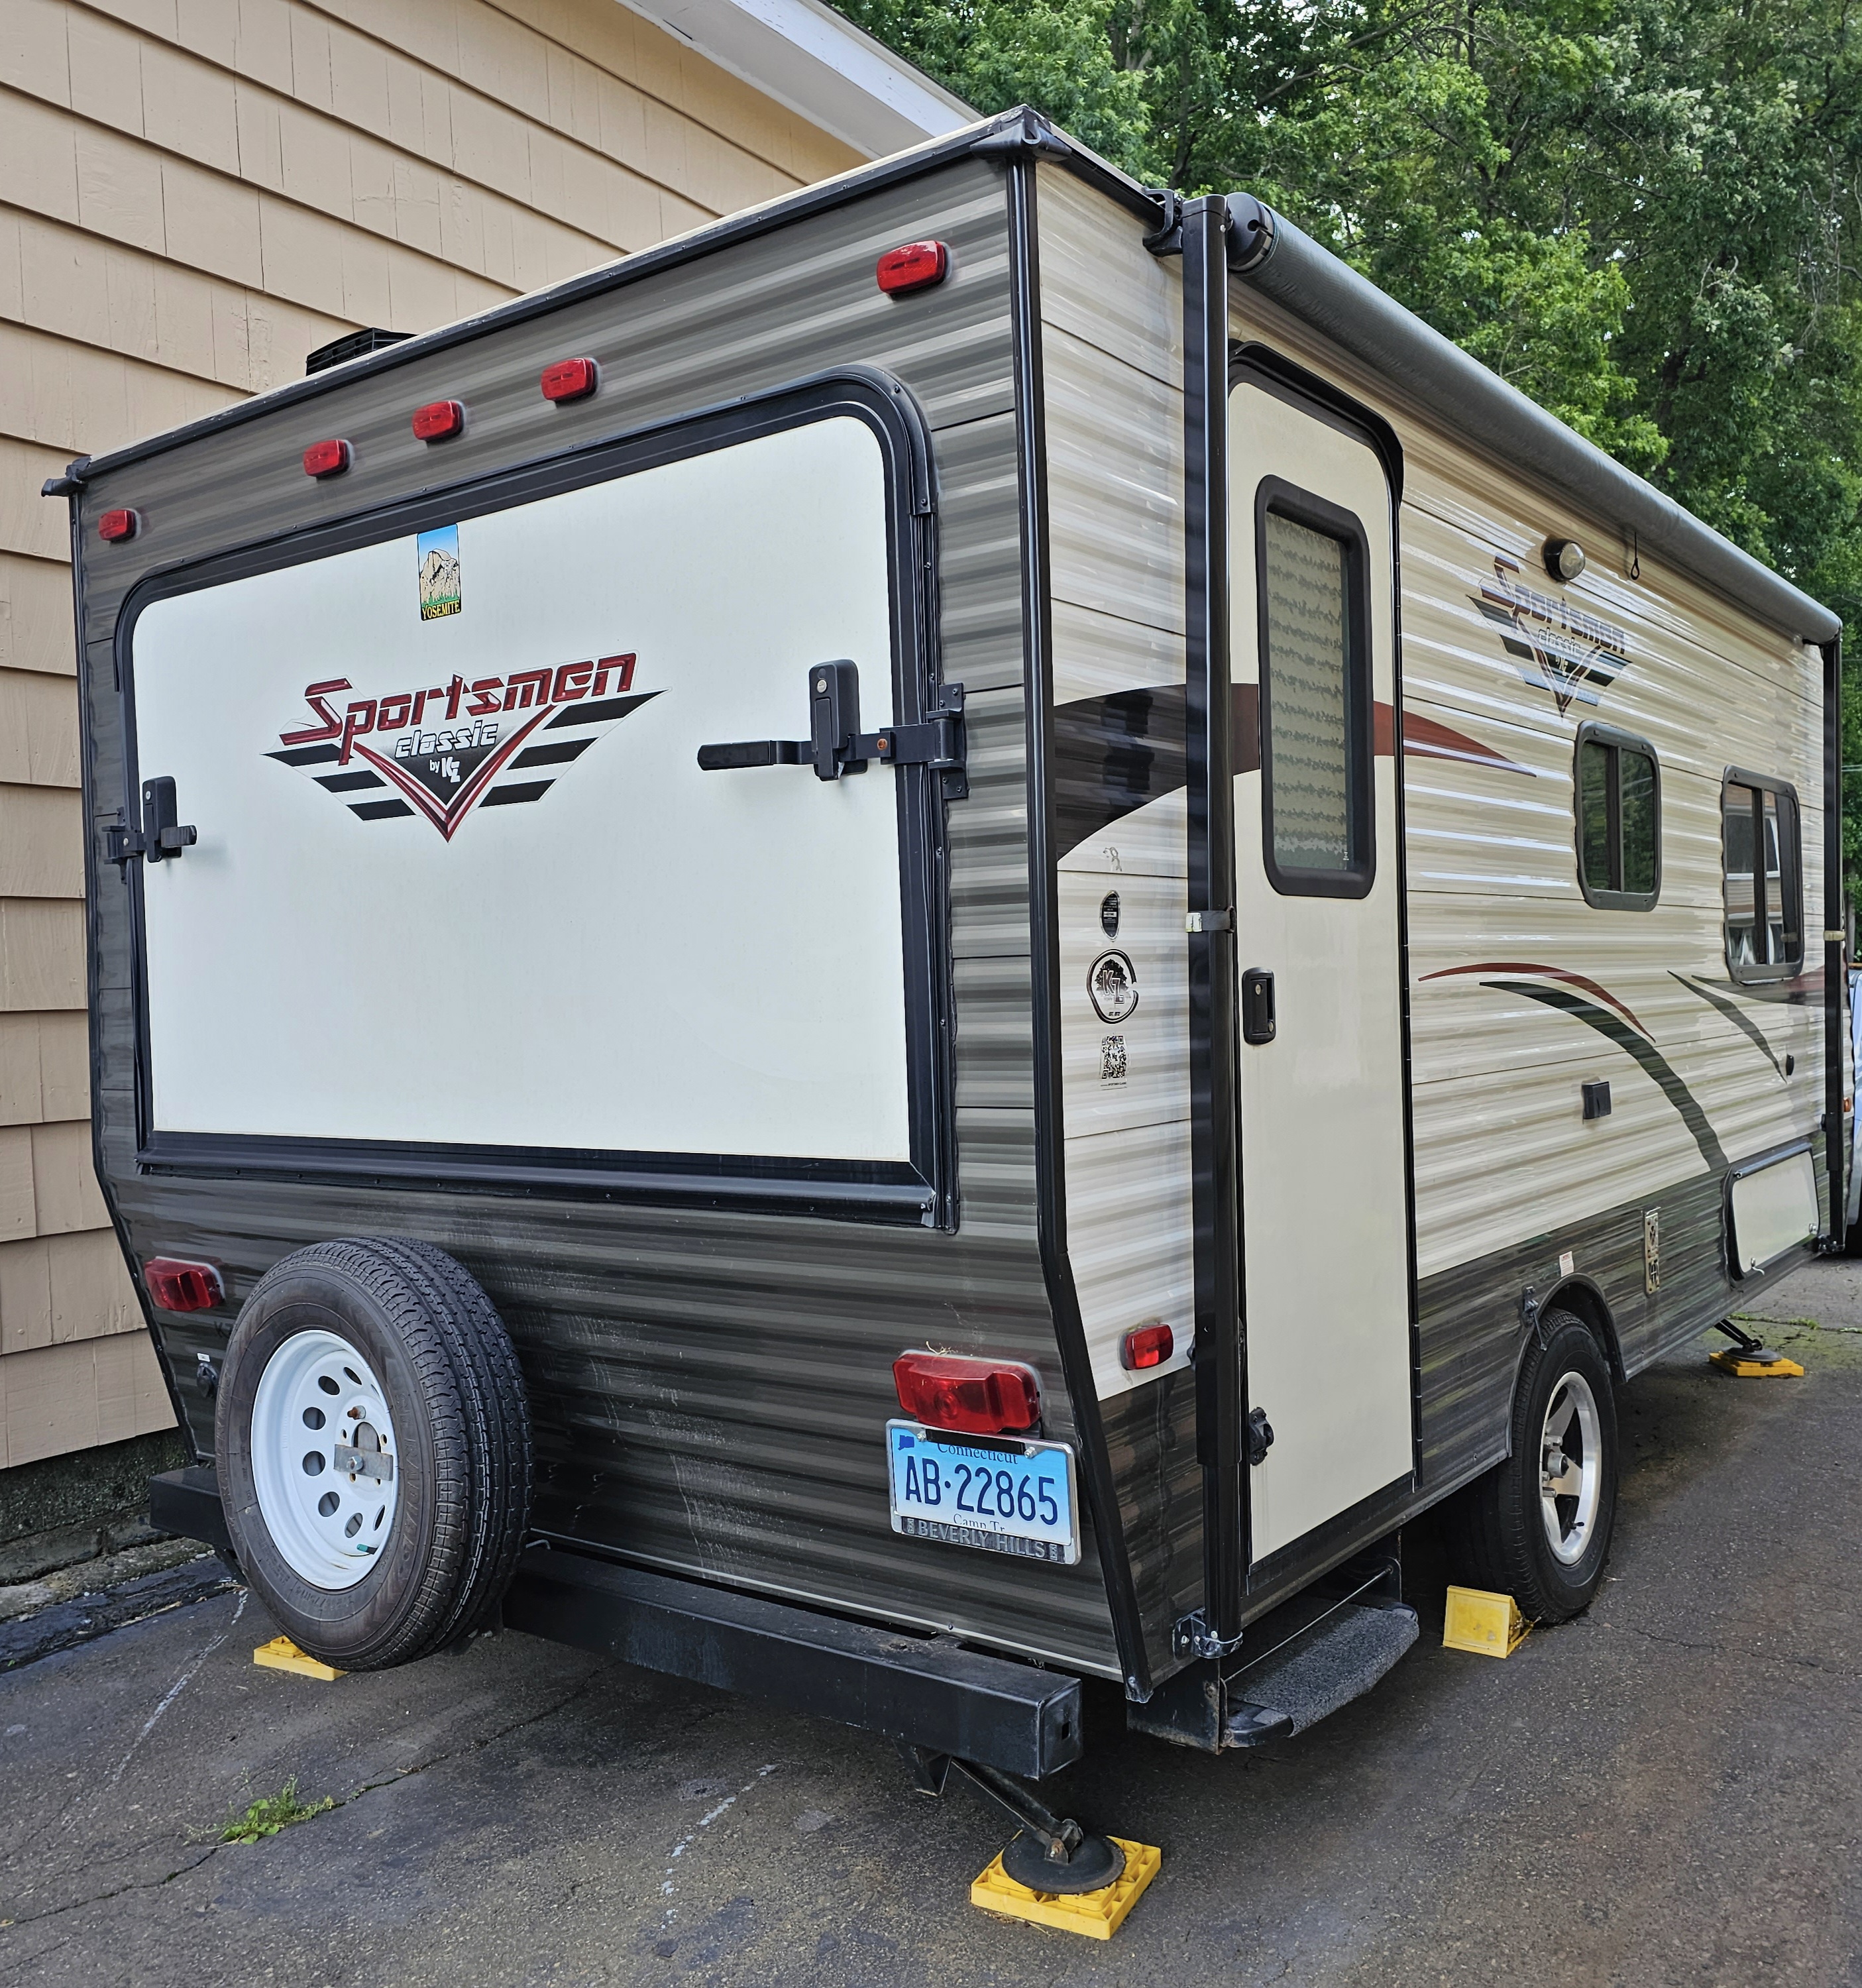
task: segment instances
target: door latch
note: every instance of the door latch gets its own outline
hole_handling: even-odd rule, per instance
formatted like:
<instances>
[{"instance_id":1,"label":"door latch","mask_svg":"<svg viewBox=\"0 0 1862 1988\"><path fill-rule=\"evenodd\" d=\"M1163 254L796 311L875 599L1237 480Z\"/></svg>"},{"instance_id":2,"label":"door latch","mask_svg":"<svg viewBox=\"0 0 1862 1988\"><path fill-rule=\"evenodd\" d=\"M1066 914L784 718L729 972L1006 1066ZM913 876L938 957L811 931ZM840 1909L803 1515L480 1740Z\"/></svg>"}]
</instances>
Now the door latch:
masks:
<instances>
[{"instance_id":1,"label":"door latch","mask_svg":"<svg viewBox=\"0 0 1862 1988\"><path fill-rule=\"evenodd\" d=\"M1269 970L1256 968L1245 970L1241 978L1241 1015L1243 1042L1255 1046L1270 1043L1276 1038L1276 1029L1274 974Z\"/></svg>"},{"instance_id":2,"label":"door latch","mask_svg":"<svg viewBox=\"0 0 1862 1988\"><path fill-rule=\"evenodd\" d=\"M811 766L818 779L826 781L865 772L871 762L890 766L922 765L939 775L943 798L951 800L968 798L967 746L963 718L965 694L961 684L940 685L923 721L868 734L860 730L858 671L853 661L842 660L816 664L809 670L808 685L810 735L807 740L764 740L705 744L698 749L698 765L707 771L789 764Z\"/></svg>"},{"instance_id":3,"label":"door latch","mask_svg":"<svg viewBox=\"0 0 1862 1988\"><path fill-rule=\"evenodd\" d=\"M1264 1462L1275 1439L1275 1433L1263 1408L1257 1407L1249 1412L1247 1424L1247 1456L1250 1467L1257 1467Z\"/></svg>"},{"instance_id":4,"label":"door latch","mask_svg":"<svg viewBox=\"0 0 1862 1988\"><path fill-rule=\"evenodd\" d=\"M177 858L198 840L195 826L179 823L175 780L164 776L144 783L142 791L142 829L133 829L120 821L106 827L106 857L126 873L127 861L141 857L151 864Z\"/></svg>"}]
</instances>

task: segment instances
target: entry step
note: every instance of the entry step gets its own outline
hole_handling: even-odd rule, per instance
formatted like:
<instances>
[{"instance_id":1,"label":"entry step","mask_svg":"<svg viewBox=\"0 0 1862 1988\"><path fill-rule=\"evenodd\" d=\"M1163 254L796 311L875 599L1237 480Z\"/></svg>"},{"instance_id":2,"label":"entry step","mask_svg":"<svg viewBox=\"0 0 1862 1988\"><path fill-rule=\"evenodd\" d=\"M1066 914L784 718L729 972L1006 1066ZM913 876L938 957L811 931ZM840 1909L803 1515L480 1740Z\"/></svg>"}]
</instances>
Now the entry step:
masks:
<instances>
[{"instance_id":1,"label":"entry step","mask_svg":"<svg viewBox=\"0 0 1862 1988\"><path fill-rule=\"evenodd\" d=\"M1223 1746L1246 1747L1272 1738L1298 1733L1374 1687L1418 1638L1417 1613L1407 1605L1370 1606L1348 1601L1330 1611L1320 1621L1228 1675Z\"/></svg>"}]
</instances>

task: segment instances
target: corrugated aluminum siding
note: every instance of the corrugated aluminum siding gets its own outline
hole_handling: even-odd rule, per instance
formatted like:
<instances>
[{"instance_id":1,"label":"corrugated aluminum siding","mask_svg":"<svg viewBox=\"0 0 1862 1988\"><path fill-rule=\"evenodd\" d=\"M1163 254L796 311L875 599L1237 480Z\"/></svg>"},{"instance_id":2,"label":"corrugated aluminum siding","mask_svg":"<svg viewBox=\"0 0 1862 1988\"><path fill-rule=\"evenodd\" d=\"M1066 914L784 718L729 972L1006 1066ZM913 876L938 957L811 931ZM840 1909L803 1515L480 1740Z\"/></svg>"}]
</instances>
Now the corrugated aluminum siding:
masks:
<instances>
[{"instance_id":1,"label":"corrugated aluminum siding","mask_svg":"<svg viewBox=\"0 0 1862 1988\"><path fill-rule=\"evenodd\" d=\"M1036 1242L1022 626L1009 251L1002 168L966 161L556 310L382 371L105 475L86 492L82 543L91 814L100 825L123 796L122 742L110 648L118 607L142 573L409 494L441 466L407 432L411 409L435 397L465 400L471 424L442 459L449 482L853 362L889 370L916 394L934 432L944 678L968 686L972 797L949 810L961 1226L957 1233L478 1194L380 1192L325 1183L143 1178L136 1175L128 897L109 865L93 872L97 967L96 1100L104 1167L133 1253L207 1256L226 1265L235 1301L280 1254L323 1236L397 1231L451 1249L482 1279L511 1327L530 1386L541 1465L538 1526L653 1564L959 1634L1113 1675L1118 1672L1090 1526L1083 1565L1070 1570L895 1538L888 1530L881 1428L894 1403L889 1362L914 1343L1019 1356L1041 1371L1052 1434L1071 1431ZM953 275L937 292L895 300L877 291L873 265L884 248L928 235L950 245ZM172 1320L160 1335L199 1445L211 1445L211 1409L192 1381L196 1351L218 1351L224 1328ZM572 352L601 361L603 389L593 401L552 410L537 394L540 367ZM333 488L301 474L302 448L330 433L355 442L358 468ZM117 503L143 511L147 532L123 549L97 546L94 517Z\"/></svg>"}]
</instances>

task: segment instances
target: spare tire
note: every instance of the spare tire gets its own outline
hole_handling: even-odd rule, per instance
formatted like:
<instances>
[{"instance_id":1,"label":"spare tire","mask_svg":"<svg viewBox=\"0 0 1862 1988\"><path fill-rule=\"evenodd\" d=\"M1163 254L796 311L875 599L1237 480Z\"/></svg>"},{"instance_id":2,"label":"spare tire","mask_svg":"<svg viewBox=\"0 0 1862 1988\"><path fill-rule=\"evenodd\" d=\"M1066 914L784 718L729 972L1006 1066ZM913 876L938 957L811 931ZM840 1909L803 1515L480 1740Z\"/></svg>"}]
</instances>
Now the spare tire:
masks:
<instances>
[{"instance_id":1,"label":"spare tire","mask_svg":"<svg viewBox=\"0 0 1862 1988\"><path fill-rule=\"evenodd\" d=\"M244 1305L225 1354L216 1402L216 1464L228 1530L244 1575L286 1635L309 1654L344 1670L381 1669L423 1657L482 1627L498 1605L522 1543L532 1485L532 1445L523 1380L508 1332L482 1288L456 1260L428 1243L399 1238L366 1238L320 1242L282 1259L257 1283Z\"/></svg>"}]
</instances>

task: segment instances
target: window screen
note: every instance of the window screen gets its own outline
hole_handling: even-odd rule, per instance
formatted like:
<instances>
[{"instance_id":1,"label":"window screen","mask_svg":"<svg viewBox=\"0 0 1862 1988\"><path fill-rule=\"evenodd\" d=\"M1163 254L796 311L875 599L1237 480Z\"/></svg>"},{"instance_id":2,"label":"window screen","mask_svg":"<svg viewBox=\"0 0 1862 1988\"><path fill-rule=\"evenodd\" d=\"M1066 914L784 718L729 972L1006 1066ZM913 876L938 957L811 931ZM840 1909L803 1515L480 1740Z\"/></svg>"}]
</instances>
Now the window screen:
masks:
<instances>
[{"instance_id":1,"label":"window screen","mask_svg":"<svg viewBox=\"0 0 1862 1988\"><path fill-rule=\"evenodd\" d=\"M1735 979L1778 978L1801 966L1803 957L1799 827L1796 799L1789 789L1745 776L1729 779L1723 791L1723 847L1726 957Z\"/></svg>"},{"instance_id":2,"label":"window screen","mask_svg":"<svg viewBox=\"0 0 1862 1988\"><path fill-rule=\"evenodd\" d=\"M1262 514L1260 571L1262 595L1261 686L1266 851L1270 877L1283 892L1357 894L1368 886L1370 864L1368 686L1362 631L1360 563L1355 542L1269 508Z\"/></svg>"},{"instance_id":3,"label":"window screen","mask_svg":"<svg viewBox=\"0 0 1862 1988\"><path fill-rule=\"evenodd\" d=\"M1652 908L1659 895L1659 778L1655 753L1645 742L1602 727L1585 726L1580 732L1576 772L1578 867L1580 885L1588 901L1602 908L1644 910Z\"/></svg>"}]
</instances>

